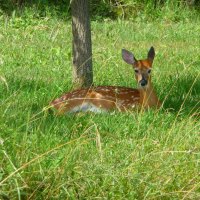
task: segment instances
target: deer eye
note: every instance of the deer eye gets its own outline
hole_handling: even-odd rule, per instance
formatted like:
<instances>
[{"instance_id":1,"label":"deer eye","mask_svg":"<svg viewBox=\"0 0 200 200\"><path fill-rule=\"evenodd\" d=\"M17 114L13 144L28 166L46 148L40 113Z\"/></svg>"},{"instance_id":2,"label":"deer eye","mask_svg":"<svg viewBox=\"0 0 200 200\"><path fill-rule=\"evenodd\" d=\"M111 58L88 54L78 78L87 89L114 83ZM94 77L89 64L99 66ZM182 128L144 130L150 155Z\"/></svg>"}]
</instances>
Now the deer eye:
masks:
<instances>
[{"instance_id":1,"label":"deer eye","mask_svg":"<svg viewBox=\"0 0 200 200\"><path fill-rule=\"evenodd\" d=\"M151 73L151 69L150 69L147 71L149 75Z\"/></svg>"},{"instance_id":2,"label":"deer eye","mask_svg":"<svg viewBox=\"0 0 200 200\"><path fill-rule=\"evenodd\" d=\"M137 73L140 71L136 69L134 70L136 74Z\"/></svg>"}]
</instances>

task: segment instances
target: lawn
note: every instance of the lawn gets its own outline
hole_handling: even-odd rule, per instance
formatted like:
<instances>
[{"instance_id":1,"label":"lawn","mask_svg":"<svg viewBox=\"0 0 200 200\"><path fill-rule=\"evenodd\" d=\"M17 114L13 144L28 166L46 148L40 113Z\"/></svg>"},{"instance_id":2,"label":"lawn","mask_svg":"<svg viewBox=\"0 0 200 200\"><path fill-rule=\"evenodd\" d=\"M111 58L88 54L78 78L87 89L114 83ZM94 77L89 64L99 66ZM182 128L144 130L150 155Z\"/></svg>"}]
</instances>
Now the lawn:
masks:
<instances>
[{"instance_id":1,"label":"lawn","mask_svg":"<svg viewBox=\"0 0 200 200\"><path fill-rule=\"evenodd\" d=\"M51 100L72 89L71 40L71 22L51 17L35 18L33 16L17 17L13 15L9 18L4 16L0 16L0 152L0 199L123 199L200 199L200 123L199 119L200 97L200 36L200 20L186 20L177 22L167 21L135 22L119 20L115 21L92 21L94 85L117 85L131 87L136 87L136 82L134 78L133 69L121 59L121 49L125 48L133 52L137 59L146 58L149 47L154 46L156 53L152 74L154 86L163 104L163 108L158 111L152 109L144 112L133 112L121 113L117 112L97 114L81 113L74 115L57 116L46 112L46 108Z\"/></svg>"}]
</instances>

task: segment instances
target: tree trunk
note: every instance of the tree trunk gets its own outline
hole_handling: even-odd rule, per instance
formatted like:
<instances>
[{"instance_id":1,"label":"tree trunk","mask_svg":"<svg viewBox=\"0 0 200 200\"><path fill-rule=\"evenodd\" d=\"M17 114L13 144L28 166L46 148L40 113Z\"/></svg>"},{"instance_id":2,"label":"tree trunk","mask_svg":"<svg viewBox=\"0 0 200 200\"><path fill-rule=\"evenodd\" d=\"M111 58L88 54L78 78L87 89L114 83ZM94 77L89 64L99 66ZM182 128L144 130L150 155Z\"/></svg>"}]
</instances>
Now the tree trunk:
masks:
<instances>
[{"instance_id":1,"label":"tree trunk","mask_svg":"<svg viewBox=\"0 0 200 200\"><path fill-rule=\"evenodd\" d=\"M89 5L88 0L72 0L71 4L72 18L72 26L73 42L72 46L73 54L73 79L74 87L77 88L85 87L89 87L92 85L93 81L92 60L92 54L91 33L90 24L89 9Z\"/></svg>"}]
</instances>

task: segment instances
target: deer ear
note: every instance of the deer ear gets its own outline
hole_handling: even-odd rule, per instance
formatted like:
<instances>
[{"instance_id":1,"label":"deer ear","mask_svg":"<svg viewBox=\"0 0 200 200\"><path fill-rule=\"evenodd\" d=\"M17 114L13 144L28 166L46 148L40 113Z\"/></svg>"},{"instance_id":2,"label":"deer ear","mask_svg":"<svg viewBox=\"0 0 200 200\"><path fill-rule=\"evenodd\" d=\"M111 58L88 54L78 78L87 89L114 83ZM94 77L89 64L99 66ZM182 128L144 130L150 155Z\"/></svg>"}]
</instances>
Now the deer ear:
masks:
<instances>
[{"instance_id":1,"label":"deer ear","mask_svg":"<svg viewBox=\"0 0 200 200\"><path fill-rule=\"evenodd\" d=\"M153 61L155 56L155 52L154 47L151 47L148 53L148 59L152 61Z\"/></svg>"},{"instance_id":2,"label":"deer ear","mask_svg":"<svg viewBox=\"0 0 200 200\"><path fill-rule=\"evenodd\" d=\"M135 63L136 61L136 59L135 59L133 54L127 50L126 49L122 49L122 57L124 61L128 64L132 64L131 65Z\"/></svg>"}]
</instances>

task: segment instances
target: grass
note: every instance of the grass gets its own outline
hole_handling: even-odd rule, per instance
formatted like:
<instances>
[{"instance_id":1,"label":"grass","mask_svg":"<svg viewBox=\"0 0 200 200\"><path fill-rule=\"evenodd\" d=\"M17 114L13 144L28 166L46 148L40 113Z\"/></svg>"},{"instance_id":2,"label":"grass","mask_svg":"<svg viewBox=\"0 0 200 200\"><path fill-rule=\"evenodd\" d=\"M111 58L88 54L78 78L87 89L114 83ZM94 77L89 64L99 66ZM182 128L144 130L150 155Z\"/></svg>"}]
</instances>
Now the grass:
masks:
<instances>
[{"instance_id":1,"label":"grass","mask_svg":"<svg viewBox=\"0 0 200 200\"><path fill-rule=\"evenodd\" d=\"M134 52L136 58L140 59L146 57L148 48L153 45L156 51L153 74L153 80L156 90L164 104L164 108L158 112L153 110L140 112L97 114L81 113L76 115L56 116L46 113L44 109L50 101L72 88L71 73L71 27L69 22L50 17L38 18L30 18L17 17L13 15L10 19L1 15L0 32L0 129L0 199L161 199L200 199L199 153L200 147L199 130L200 84L199 80L200 60L200 40L199 36L200 28L198 20L175 23L170 21L140 22L116 21L92 22L94 79L95 85L120 85L132 87L136 87L132 69L121 60L121 48L125 48Z\"/></svg>"}]
</instances>

